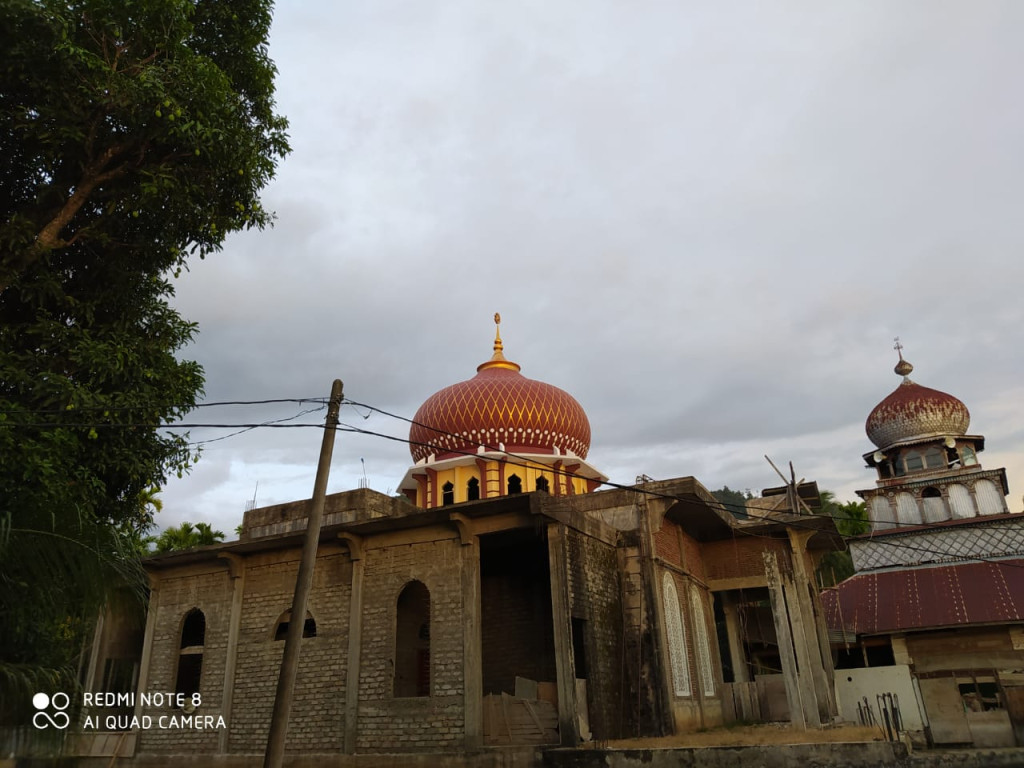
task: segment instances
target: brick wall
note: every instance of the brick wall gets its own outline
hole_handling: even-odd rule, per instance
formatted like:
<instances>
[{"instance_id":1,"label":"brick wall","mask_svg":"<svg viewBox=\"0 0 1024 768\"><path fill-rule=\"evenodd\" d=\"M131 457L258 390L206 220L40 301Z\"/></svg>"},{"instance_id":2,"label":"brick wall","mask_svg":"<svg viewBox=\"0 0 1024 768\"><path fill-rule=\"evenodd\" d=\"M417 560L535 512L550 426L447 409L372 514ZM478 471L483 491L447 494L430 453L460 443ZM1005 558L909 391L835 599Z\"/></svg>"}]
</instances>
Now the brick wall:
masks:
<instances>
[{"instance_id":1,"label":"brick wall","mask_svg":"<svg viewBox=\"0 0 1024 768\"><path fill-rule=\"evenodd\" d=\"M790 561L789 557L790 545L787 539L769 539L762 537L737 536L732 539L703 544L704 561L709 579L735 578L764 575L764 564L762 553L768 551L776 552L779 556L779 567L788 570Z\"/></svg>"},{"instance_id":2,"label":"brick wall","mask_svg":"<svg viewBox=\"0 0 1024 768\"><path fill-rule=\"evenodd\" d=\"M596 739L616 738L626 729L627 716L622 711L622 676L623 672L622 639L623 611L617 553L614 547L573 529L568 529L566 538L570 612L573 617L585 620L584 642L588 668L588 706L591 729Z\"/></svg>"},{"instance_id":3,"label":"brick wall","mask_svg":"<svg viewBox=\"0 0 1024 768\"><path fill-rule=\"evenodd\" d=\"M481 556L481 645L484 694L505 692L514 694L516 676L542 681L555 682L556 673L551 603L551 591L546 549L538 547L523 547L510 551L484 552Z\"/></svg>"},{"instance_id":4,"label":"brick wall","mask_svg":"<svg viewBox=\"0 0 1024 768\"><path fill-rule=\"evenodd\" d=\"M672 564L682 568L700 580L704 580L705 574L704 552L701 544L683 530L679 524L669 519L665 519L660 530L653 534L655 555Z\"/></svg>"},{"instance_id":5,"label":"brick wall","mask_svg":"<svg viewBox=\"0 0 1024 768\"><path fill-rule=\"evenodd\" d=\"M464 741L463 614L461 586L462 548L457 538L367 549L364 556L363 627L357 752L408 751L459 747ZM398 596L404 586L413 579L423 582L430 594L430 697L396 699L393 695L393 662L395 647L395 615Z\"/></svg>"}]
</instances>

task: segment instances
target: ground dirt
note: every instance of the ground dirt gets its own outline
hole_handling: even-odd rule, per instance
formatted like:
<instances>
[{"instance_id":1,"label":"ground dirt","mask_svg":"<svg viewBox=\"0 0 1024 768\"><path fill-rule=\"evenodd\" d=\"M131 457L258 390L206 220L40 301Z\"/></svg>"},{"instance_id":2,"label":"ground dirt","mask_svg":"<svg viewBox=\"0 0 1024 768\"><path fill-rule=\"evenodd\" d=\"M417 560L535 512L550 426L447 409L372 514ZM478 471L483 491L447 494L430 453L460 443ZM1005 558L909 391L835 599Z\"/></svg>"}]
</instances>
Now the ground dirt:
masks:
<instances>
[{"instance_id":1,"label":"ground dirt","mask_svg":"<svg viewBox=\"0 0 1024 768\"><path fill-rule=\"evenodd\" d=\"M782 745L789 744L881 741L885 739L879 728L849 725L806 730L791 727L788 723L767 723L752 725L738 725L664 737L614 740L605 742L593 742L587 745L591 748L612 749L735 746Z\"/></svg>"}]
</instances>

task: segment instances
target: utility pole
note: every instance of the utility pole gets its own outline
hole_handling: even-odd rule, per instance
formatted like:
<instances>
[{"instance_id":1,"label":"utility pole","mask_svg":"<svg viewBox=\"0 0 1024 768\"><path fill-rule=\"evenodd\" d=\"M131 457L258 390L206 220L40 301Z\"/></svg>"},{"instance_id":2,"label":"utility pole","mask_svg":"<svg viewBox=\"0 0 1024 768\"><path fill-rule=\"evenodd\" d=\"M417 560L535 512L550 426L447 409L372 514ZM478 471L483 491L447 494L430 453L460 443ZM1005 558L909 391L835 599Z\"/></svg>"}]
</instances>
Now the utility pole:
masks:
<instances>
[{"instance_id":1,"label":"utility pole","mask_svg":"<svg viewBox=\"0 0 1024 768\"><path fill-rule=\"evenodd\" d=\"M289 621L263 766L267 768L282 768L287 731L297 670L307 603L312 581L325 503L326 491L343 390L343 383L337 379L333 382L317 471Z\"/></svg>"}]
</instances>

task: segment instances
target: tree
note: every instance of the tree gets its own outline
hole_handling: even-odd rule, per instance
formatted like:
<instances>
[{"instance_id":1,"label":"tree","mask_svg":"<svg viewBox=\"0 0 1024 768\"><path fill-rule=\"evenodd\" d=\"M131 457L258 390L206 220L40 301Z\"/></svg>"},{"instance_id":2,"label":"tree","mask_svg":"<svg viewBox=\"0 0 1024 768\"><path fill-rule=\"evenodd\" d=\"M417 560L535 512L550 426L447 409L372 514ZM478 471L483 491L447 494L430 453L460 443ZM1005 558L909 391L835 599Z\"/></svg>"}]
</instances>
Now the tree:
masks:
<instances>
[{"instance_id":1,"label":"tree","mask_svg":"<svg viewBox=\"0 0 1024 768\"><path fill-rule=\"evenodd\" d=\"M748 492L744 493L730 489L725 485L720 490L711 491L712 495L721 503L726 510L741 518L745 518L746 501L754 496Z\"/></svg>"},{"instance_id":2,"label":"tree","mask_svg":"<svg viewBox=\"0 0 1024 768\"><path fill-rule=\"evenodd\" d=\"M225 535L222 531L214 531L208 523L200 522L193 526L190 522L184 522L179 526L165 529L155 540L155 552L159 554L174 551L180 551L202 546L211 545L223 540Z\"/></svg>"},{"instance_id":3,"label":"tree","mask_svg":"<svg viewBox=\"0 0 1024 768\"><path fill-rule=\"evenodd\" d=\"M0 155L0 400L0 699L25 708L21 692L40 689L40 680L68 690L93 616L118 584L128 584L137 599L145 595L144 575L136 559L140 543L153 522L152 492L172 473L185 473L195 458L185 436L160 429L193 408L204 384L199 365L176 357L197 330L169 306L169 274L184 267L188 255L217 251L228 232L269 223L258 195L287 151L286 122L273 111L273 65L267 54L270 0L0 0Z\"/></svg>"},{"instance_id":4,"label":"tree","mask_svg":"<svg viewBox=\"0 0 1024 768\"><path fill-rule=\"evenodd\" d=\"M822 513L832 517L840 534L845 537L855 536L871 531L864 502L838 502L831 491L821 491L819 495L822 507ZM833 551L828 553L821 559L817 571L819 583L825 586L832 586L854 574L852 559L848 551Z\"/></svg>"},{"instance_id":5,"label":"tree","mask_svg":"<svg viewBox=\"0 0 1024 768\"><path fill-rule=\"evenodd\" d=\"M273 66L265 46L270 22L270 0L70 0L0 0L4 23L0 44L5 52L5 66L0 73L0 150L5 160L0 176L0 291L5 291L28 269L62 253L64 270L107 256L103 252L110 244L125 248L154 275L183 265L189 252L204 255L219 248L228 232L269 223L258 195L273 174L277 159L287 154L286 121L273 113Z\"/></svg>"}]
</instances>

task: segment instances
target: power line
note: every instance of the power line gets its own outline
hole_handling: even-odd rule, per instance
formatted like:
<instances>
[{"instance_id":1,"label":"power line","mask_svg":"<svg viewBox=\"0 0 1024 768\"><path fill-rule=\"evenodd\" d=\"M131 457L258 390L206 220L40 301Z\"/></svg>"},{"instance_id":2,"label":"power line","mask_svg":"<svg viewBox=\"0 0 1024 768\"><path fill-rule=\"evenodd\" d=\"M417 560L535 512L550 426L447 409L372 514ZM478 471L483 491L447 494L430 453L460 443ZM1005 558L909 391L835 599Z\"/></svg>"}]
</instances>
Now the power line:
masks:
<instances>
[{"instance_id":1,"label":"power line","mask_svg":"<svg viewBox=\"0 0 1024 768\"><path fill-rule=\"evenodd\" d=\"M305 410L293 416L275 420L253 423L205 423L183 422L172 423L62 422L24 422L20 423L0 422L0 427L105 429L115 428L172 429L235 429L233 433L216 438L188 443L192 445L202 445L230 438L258 428L297 429L305 428L324 429L323 423L287 423L294 419L326 408L326 398L280 398L244 401L225 401L200 404L195 407L206 407L292 403L317 403L320 407ZM767 514L755 514L749 511L747 506L722 501L716 498L714 502L702 501L707 506L752 521L761 521L810 530L821 530L813 525L801 524L798 520L783 520ZM417 445L458 455L471 456L480 455L475 451L454 450L427 442L398 437L341 423L336 427L341 431L367 435L409 445ZM877 539L877 543L959 560L977 561L1022 567L1003 561L980 557L954 556L941 551L885 539ZM346 399L344 404L362 408L465 442L463 437L368 404ZM634 485L627 485L608 480L594 480L601 485L611 488L630 491L686 504L694 503L673 495ZM527 468L535 464L529 458L486 443L479 443L486 451L499 452L516 461L507 461L509 465ZM97 406L67 410L0 412L5 413L54 413L66 414L76 411L152 410L152 407L105 408ZM833 520L871 523L891 523L873 519L869 516L861 518L824 514ZM931 523L911 523L902 525L902 529L932 529ZM579 477L573 472L547 467L553 474L569 477Z\"/></svg>"}]
</instances>

